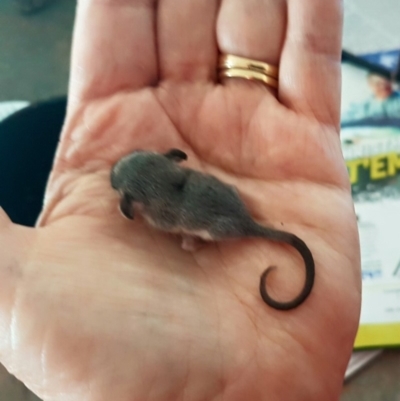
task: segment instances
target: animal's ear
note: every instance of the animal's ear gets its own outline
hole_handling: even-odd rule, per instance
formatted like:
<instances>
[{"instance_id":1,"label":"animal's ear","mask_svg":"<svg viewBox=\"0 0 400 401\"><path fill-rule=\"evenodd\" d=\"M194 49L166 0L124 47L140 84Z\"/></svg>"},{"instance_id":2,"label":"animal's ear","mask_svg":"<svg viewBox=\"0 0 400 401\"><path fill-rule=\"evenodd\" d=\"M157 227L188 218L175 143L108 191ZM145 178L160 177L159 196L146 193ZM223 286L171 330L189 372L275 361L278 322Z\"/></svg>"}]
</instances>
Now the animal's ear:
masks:
<instances>
[{"instance_id":1,"label":"animal's ear","mask_svg":"<svg viewBox=\"0 0 400 401\"><path fill-rule=\"evenodd\" d=\"M180 162L184 160L187 160L187 154L184 152L178 149L172 148L174 149L171 149L166 153L163 155L169 159L179 163Z\"/></svg>"}]
</instances>

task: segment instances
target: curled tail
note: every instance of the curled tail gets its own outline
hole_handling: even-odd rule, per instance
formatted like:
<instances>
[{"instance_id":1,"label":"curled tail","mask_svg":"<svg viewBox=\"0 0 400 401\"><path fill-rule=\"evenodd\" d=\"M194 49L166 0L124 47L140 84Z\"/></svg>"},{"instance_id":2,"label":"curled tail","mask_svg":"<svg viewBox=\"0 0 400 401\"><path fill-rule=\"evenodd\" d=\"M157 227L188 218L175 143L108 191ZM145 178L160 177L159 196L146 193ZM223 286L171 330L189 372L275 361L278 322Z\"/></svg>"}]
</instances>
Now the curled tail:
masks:
<instances>
[{"instance_id":1,"label":"curled tail","mask_svg":"<svg viewBox=\"0 0 400 401\"><path fill-rule=\"evenodd\" d=\"M305 243L299 238L293 234L286 232L267 228L262 226L258 226L258 235L267 239L288 244L294 247L299 252L303 259L305 264L306 277L305 278L305 283L302 290L298 296L291 301L285 302L278 302L271 298L268 293L266 287L266 282L268 274L276 267L274 266L268 267L263 273L260 278L260 295L266 304L278 310L289 310L298 306L306 300L310 293L313 287L315 275L315 263L311 252Z\"/></svg>"}]
</instances>

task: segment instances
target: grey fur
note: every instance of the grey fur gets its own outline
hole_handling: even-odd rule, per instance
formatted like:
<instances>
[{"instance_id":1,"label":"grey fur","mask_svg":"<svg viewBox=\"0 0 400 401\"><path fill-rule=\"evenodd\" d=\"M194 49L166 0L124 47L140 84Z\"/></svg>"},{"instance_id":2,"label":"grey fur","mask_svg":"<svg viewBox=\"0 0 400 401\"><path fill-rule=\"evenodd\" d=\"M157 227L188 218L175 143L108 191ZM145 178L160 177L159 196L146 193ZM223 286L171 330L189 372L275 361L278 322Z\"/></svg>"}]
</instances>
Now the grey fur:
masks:
<instances>
[{"instance_id":1,"label":"grey fur","mask_svg":"<svg viewBox=\"0 0 400 401\"><path fill-rule=\"evenodd\" d=\"M148 222L157 228L166 232L178 233L215 241L247 237L262 237L273 241L285 243L295 247L304 259L306 270L305 284L301 292L294 300L287 302L277 302L270 297L266 290L266 277L274 267L268 267L261 276L259 289L263 301L275 309L288 310L296 307L303 303L310 293L314 284L315 270L313 256L304 242L293 234L260 225L253 220L235 188L224 183L213 176L180 166L178 163L187 159L186 154L179 149L172 149L164 154L146 151L136 151L118 161L113 167L111 173L111 186L121 194L120 208L125 217L134 219L135 204Z\"/></svg>"}]
</instances>

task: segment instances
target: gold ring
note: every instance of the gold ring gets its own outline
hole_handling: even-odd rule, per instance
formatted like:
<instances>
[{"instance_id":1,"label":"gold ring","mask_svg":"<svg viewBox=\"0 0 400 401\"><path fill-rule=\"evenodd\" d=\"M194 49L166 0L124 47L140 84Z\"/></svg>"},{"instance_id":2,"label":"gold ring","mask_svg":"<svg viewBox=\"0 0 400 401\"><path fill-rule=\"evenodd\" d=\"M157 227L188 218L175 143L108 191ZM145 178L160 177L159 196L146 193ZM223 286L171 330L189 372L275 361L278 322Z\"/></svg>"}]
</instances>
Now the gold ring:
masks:
<instances>
[{"instance_id":1,"label":"gold ring","mask_svg":"<svg viewBox=\"0 0 400 401\"><path fill-rule=\"evenodd\" d=\"M275 79L260 72L255 71L236 68L229 68L231 69L220 70L219 75L220 79L223 78L242 78L250 80L256 80L261 81L265 84L278 89L278 80Z\"/></svg>"},{"instance_id":2,"label":"gold ring","mask_svg":"<svg viewBox=\"0 0 400 401\"><path fill-rule=\"evenodd\" d=\"M243 57L227 54L220 55L219 66L220 69L240 69L253 71L258 72L273 78L277 79L278 77L279 69L276 67L266 63L259 61Z\"/></svg>"}]
</instances>

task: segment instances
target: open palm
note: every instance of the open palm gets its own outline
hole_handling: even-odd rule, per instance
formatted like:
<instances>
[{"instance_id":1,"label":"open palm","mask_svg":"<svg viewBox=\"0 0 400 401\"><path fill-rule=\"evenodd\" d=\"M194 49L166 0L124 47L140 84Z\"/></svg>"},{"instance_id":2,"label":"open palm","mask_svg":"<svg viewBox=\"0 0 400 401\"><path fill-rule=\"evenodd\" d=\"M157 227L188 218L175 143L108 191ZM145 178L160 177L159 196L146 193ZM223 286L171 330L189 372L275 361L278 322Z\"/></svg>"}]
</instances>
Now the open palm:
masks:
<instances>
[{"instance_id":1,"label":"open palm","mask_svg":"<svg viewBox=\"0 0 400 401\"><path fill-rule=\"evenodd\" d=\"M339 107L341 11L339 1L295 0L208 0L124 0L81 0L75 30L68 114L46 196L46 204L36 229L14 226L3 213L0 222L1 257L0 268L0 358L6 367L42 398L50 400L289 400L337 400L357 327L360 303L359 252L355 219L338 133ZM289 300L299 293L304 281L303 263L293 250L259 239L210 244L191 254L181 250L178 238L149 229L139 217L132 222L122 218L118 210L118 197L111 189L109 179L111 165L122 156L137 148L164 151L174 147L188 152L188 166L213 174L236 186L256 220L296 234L308 244L317 264L314 290L304 304L288 313L274 310L263 303L258 292L259 274L272 263L279 267L268 281L269 292L278 300ZM272 93L260 84L234 79L217 85L216 76L218 51L246 56L280 65L280 93Z\"/></svg>"}]
</instances>

